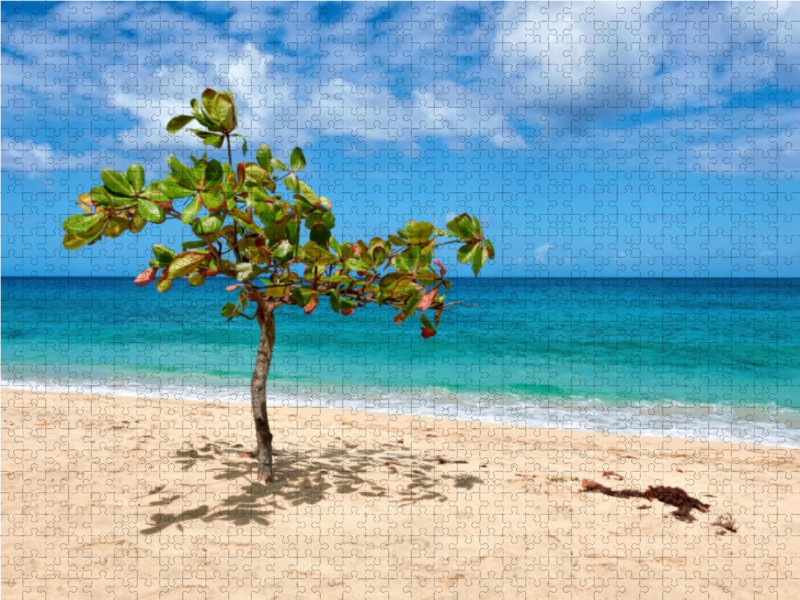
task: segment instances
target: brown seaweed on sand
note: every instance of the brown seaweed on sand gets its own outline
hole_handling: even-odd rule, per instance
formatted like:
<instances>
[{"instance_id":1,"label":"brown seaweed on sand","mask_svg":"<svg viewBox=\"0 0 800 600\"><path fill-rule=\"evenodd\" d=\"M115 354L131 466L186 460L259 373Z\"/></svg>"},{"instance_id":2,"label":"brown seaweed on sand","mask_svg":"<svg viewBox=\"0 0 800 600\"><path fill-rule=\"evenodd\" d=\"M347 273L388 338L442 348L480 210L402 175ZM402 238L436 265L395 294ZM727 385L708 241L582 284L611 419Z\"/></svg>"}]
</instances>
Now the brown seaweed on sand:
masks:
<instances>
[{"instance_id":1,"label":"brown seaweed on sand","mask_svg":"<svg viewBox=\"0 0 800 600\"><path fill-rule=\"evenodd\" d=\"M688 495L682 488L666 486L650 486L644 491L630 489L620 490L615 490L591 480L583 479L582 486L586 492L599 492L608 496L627 498L643 498L651 501L655 499L678 508L672 512L676 519L686 522L692 522L696 520L690 512L694 509L707 513L710 506Z\"/></svg>"}]
</instances>

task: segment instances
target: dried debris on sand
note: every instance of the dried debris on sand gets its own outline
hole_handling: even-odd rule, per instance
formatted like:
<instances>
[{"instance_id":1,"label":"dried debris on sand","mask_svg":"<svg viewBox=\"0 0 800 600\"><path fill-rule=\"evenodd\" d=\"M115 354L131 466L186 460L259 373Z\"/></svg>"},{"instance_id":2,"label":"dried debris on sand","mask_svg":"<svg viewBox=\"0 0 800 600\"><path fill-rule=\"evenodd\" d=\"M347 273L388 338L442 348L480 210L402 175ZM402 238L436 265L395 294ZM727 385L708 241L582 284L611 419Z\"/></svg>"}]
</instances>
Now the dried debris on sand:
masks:
<instances>
[{"instance_id":1,"label":"dried debris on sand","mask_svg":"<svg viewBox=\"0 0 800 600\"><path fill-rule=\"evenodd\" d=\"M717 531L717 535L725 535L725 530L735 534L738 530L738 528L733 520L733 516L729 513L719 517L715 522L711 523L711 527L718 527L723 528Z\"/></svg>"},{"instance_id":2,"label":"dried debris on sand","mask_svg":"<svg viewBox=\"0 0 800 600\"><path fill-rule=\"evenodd\" d=\"M666 486L649 486L644 492L630 489L620 490L615 490L591 480L583 479L582 486L586 492L599 492L605 495L624 498L643 498L651 501L655 499L678 508L672 512L676 519L686 522L692 522L696 520L691 511L695 509L705 513L709 510L710 506L688 495L682 488Z\"/></svg>"}]
</instances>

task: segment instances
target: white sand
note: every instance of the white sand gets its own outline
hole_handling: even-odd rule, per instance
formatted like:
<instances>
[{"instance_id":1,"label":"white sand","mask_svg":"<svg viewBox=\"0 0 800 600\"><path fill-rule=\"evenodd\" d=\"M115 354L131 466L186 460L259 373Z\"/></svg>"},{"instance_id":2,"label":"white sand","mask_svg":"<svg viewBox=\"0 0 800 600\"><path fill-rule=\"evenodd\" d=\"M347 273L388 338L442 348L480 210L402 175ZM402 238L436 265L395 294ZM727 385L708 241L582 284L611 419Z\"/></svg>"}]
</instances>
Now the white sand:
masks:
<instances>
[{"instance_id":1,"label":"white sand","mask_svg":"<svg viewBox=\"0 0 800 600\"><path fill-rule=\"evenodd\" d=\"M271 411L277 451L277 483L266 485L254 481L254 460L237 455L251 448L251 419L248 406L25 392L3 389L2 398L2 598L194 599L269 598L648 598L800 598L800 450L569 432L386 414L279 408ZM581 491L583 477L615 488L675 485L712 506L692 523L679 522L670 513L675 509L656 500L620 499ZM731 512L739 531L730 533L710 524ZM609 470L625 478L602 477Z\"/></svg>"}]
</instances>

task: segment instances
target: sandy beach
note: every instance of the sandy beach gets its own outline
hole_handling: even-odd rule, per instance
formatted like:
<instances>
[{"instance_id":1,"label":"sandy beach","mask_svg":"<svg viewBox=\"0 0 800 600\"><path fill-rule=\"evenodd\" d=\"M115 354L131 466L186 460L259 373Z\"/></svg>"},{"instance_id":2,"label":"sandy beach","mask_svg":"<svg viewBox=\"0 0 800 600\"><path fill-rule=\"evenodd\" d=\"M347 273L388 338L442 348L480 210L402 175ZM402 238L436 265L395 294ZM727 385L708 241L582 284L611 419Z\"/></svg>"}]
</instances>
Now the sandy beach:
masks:
<instances>
[{"instance_id":1,"label":"sandy beach","mask_svg":"<svg viewBox=\"0 0 800 600\"><path fill-rule=\"evenodd\" d=\"M277 483L255 482L249 406L136 398L38 393L2 389L2 597L6 600L28 598L394 598L734 598L800 598L800 519L797 487L800 480L800 450L562 431L386 414L276 407L270 411L277 447ZM618 490L674 485L710 508L690 511L693 521L676 519L675 508L656 499L614 497L585 490L584 479Z\"/></svg>"}]
</instances>

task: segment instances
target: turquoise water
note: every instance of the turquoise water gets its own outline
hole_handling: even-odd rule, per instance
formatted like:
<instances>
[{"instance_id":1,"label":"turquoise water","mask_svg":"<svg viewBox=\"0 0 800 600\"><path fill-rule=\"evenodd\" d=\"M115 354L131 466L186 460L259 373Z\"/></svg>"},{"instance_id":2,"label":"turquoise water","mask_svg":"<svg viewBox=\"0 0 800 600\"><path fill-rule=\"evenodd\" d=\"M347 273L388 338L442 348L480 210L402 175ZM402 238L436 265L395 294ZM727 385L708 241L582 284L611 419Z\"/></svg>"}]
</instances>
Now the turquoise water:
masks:
<instances>
[{"instance_id":1,"label":"turquoise water","mask_svg":"<svg viewBox=\"0 0 800 600\"><path fill-rule=\"evenodd\" d=\"M800 279L478 279L457 279L450 298L466 302L445 315L438 336L423 341L416 321L394 326L392 309L365 308L346 318L321 308L309 317L290 306L277 311L277 342L270 381L271 403L288 406L314 406L446 416L549 427L800 446ZM2 278L2 386L7 387L246 402L257 333L254 324L241 318L227 323L218 311L231 296L221 279L196 289L179 280L167 294L133 286L132 278Z\"/></svg>"}]
</instances>

